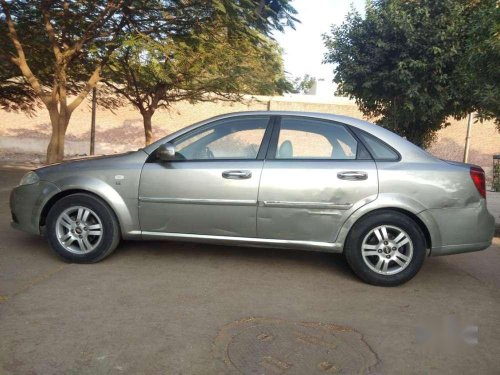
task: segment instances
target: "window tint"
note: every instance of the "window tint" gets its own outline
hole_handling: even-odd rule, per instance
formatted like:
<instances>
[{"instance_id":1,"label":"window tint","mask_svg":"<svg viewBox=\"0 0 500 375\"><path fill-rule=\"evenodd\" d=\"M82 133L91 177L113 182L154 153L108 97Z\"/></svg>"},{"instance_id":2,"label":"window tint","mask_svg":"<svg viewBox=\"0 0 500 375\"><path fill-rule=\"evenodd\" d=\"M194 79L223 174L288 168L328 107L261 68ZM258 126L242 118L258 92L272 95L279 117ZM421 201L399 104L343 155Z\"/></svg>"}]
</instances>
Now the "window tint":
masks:
<instances>
[{"instance_id":1,"label":"window tint","mask_svg":"<svg viewBox=\"0 0 500 375\"><path fill-rule=\"evenodd\" d=\"M268 117L246 117L242 118L227 119L219 121L209 128L205 128L177 139L173 142L176 147L176 153L180 160L228 159L256 159L269 119Z\"/></svg>"},{"instance_id":2,"label":"window tint","mask_svg":"<svg viewBox=\"0 0 500 375\"><path fill-rule=\"evenodd\" d=\"M373 156L377 160L388 160L386 161L398 160L399 156L396 152L383 142L377 138L363 131L359 131L357 134L366 144L370 150Z\"/></svg>"},{"instance_id":3,"label":"window tint","mask_svg":"<svg viewBox=\"0 0 500 375\"><path fill-rule=\"evenodd\" d=\"M318 120L301 118L290 118L284 117L282 120L275 157L279 159L356 159L358 145L355 139L343 126Z\"/></svg>"}]
</instances>

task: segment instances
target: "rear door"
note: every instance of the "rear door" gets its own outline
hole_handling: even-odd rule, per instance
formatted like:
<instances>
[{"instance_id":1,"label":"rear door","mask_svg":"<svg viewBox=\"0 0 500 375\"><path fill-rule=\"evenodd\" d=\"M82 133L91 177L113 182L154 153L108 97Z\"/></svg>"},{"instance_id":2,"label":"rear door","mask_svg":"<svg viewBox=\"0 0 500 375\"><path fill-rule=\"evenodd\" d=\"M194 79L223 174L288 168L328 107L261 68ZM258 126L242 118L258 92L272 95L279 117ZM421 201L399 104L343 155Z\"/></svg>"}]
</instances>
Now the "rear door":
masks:
<instances>
[{"instance_id":1,"label":"rear door","mask_svg":"<svg viewBox=\"0 0 500 375\"><path fill-rule=\"evenodd\" d=\"M330 121L296 116L282 116L274 129L262 174L259 192L259 205L257 213L257 237L276 239L321 242L333 242L342 224L353 211L376 198L378 193L378 184L376 164L364 147L352 133L342 124Z\"/></svg>"}]
</instances>

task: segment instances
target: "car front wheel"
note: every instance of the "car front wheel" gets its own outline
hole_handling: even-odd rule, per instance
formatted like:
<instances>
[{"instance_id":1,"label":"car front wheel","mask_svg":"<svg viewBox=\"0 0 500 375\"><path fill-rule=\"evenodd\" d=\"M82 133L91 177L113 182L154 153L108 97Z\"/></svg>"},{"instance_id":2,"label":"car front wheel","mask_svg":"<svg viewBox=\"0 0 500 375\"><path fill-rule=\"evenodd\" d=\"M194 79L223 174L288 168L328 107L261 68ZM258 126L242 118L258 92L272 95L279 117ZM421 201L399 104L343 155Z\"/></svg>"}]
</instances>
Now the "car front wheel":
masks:
<instances>
[{"instance_id":1,"label":"car front wheel","mask_svg":"<svg viewBox=\"0 0 500 375\"><path fill-rule=\"evenodd\" d=\"M425 238L419 226L409 217L399 212L386 210L371 214L355 224L348 237L345 250L345 257L352 270L363 280L373 285L390 286L399 285L413 278L420 269L426 256L426 247Z\"/></svg>"},{"instance_id":2,"label":"car front wheel","mask_svg":"<svg viewBox=\"0 0 500 375\"><path fill-rule=\"evenodd\" d=\"M79 193L67 196L56 202L49 212L46 220L47 226L46 234L51 247L59 256L68 261L78 263L92 263L97 262L109 255L118 245L120 238L120 231L116 218L110 207L98 198L88 194Z\"/></svg>"}]
</instances>

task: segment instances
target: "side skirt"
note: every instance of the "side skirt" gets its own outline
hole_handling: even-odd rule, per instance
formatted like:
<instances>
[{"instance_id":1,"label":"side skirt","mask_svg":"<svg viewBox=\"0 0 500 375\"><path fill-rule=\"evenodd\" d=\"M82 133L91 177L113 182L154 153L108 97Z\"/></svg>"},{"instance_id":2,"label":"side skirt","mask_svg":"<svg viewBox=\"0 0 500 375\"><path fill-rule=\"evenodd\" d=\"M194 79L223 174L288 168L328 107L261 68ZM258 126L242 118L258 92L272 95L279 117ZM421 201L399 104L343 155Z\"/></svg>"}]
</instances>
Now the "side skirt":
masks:
<instances>
[{"instance_id":1,"label":"side skirt","mask_svg":"<svg viewBox=\"0 0 500 375\"><path fill-rule=\"evenodd\" d=\"M342 245L338 243L333 243L309 241L282 240L276 239L255 238L206 235L175 233L165 233L142 231L142 238L146 240L167 240L204 243L250 247L267 247L291 249L296 249L335 253L342 253Z\"/></svg>"}]
</instances>

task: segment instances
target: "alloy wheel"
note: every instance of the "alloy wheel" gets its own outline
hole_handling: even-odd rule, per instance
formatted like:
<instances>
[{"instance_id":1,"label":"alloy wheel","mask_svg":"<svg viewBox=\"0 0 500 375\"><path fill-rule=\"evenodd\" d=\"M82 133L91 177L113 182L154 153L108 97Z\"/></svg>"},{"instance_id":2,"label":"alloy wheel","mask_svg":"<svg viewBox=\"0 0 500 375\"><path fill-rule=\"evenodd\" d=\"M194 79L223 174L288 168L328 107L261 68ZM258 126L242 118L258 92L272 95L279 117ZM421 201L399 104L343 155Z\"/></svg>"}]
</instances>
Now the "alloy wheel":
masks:
<instances>
[{"instance_id":1,"label":"alloy wheel","mask_svg":"<svg viewBox=\"0 0 500 375\"><path fill-rule=\"evenodd\" d=\"M95 212L87 207L79 206L74 206L63 211L58 217L56 223L56 234L60 245L69 252L76 254L86 254L96 249L102 239L103 233L103 228L101 220Z\"/></svg>"},{"instance_id":2,"label":"alloy wheel","mask_svg":"<svg viewBox=\"0 0 500 375\"><path fill-rule=\"evenodd\" d=\"M371 230L365 237L362 242L361 251L364 262L370 269L377 273L384 275L394 275L404 270L411 262L413 255L413 244L409 235L399 227L390 225L382 225Z\"/></svg>"}]
</instances>

